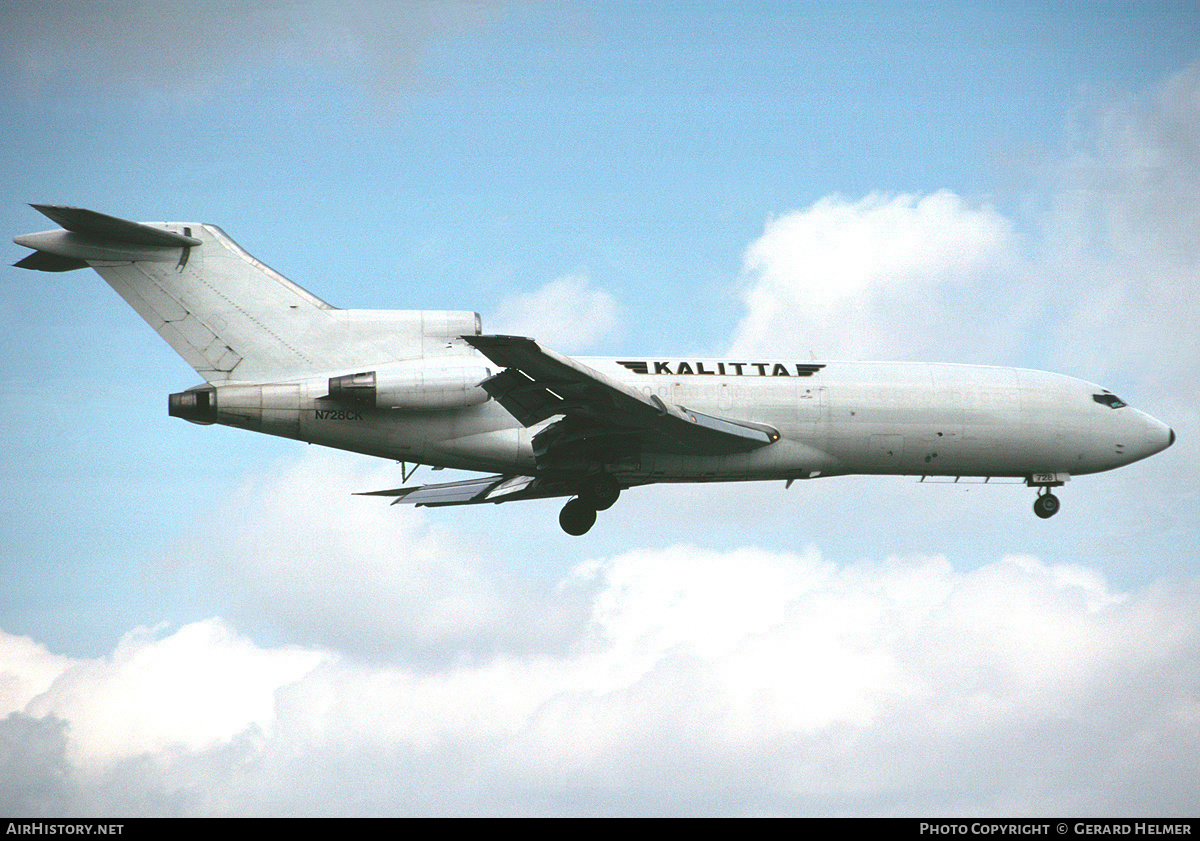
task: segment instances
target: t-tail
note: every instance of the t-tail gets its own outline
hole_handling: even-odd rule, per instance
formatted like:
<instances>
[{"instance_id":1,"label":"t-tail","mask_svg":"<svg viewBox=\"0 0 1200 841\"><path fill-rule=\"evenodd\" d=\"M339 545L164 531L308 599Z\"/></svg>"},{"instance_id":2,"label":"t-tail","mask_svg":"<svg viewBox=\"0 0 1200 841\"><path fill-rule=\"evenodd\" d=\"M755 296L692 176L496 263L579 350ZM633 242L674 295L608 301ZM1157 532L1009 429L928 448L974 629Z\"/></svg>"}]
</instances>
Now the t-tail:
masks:
<instances>
[{"instance_id":1,"label":"t-tail","mask_svg":"<svg viewBox=\"0 0 1200 841\"><path fill-rule=\"evenodd\" d=\"M195 223L137 223L80 208L46 205L31 205L63 228L15 237L14 241L36 251L15 265L50 272L92 267L209 383L259 383L299 379L341 369L352 375L369 358L382 365L470 351L458 337L480 333L479 315L473 312L346 310L333 307L250 255L215 225Z\"/></svg>"}]
</instances>

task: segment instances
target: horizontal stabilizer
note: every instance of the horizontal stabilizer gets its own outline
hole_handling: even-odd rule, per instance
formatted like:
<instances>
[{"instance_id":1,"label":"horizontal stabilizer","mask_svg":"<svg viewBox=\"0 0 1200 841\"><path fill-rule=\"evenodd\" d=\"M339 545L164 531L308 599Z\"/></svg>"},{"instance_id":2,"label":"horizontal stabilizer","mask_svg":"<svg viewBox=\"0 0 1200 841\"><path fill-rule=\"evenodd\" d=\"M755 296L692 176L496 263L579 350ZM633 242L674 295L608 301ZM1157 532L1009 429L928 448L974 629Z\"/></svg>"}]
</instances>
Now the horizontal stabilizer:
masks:
<instances>
[{"instance_id":1,"label":"horizontal stabilizer","mask_svg":"<svg viewBox=\"0 0 1200 841\"><path fill-rule=\"evenodd\" d=\"M102 263L149 262L186 263L190 249L203 244L202 240L191 236L191 228L185 228L183 233L118 218L81 208L33 204L34 208L64 228L14 237L15 243L35 250L35 254L28 256L14 265L21 268L54 272L68 271Z\"/></svg>"},{"instance_id":2,"label":"horizontal stabilizer","mask_svg":"<svg viewBox=\"0 0 1200 841\"><path fill-rule=\"evenodd\" d=\"M181 234L81 208L55 205L31 204L31 206L67 230L101 240L137 245L164 247L192 247L201 245L201 240Z\"/></svg>"},{"instance_id":3,"label":"horizontal stabilizer","mask_svg":"<svg viewBox=\"0 0 1200 841\"><path fill-rule=\"evenodd\" d=\"M86 268L90 265L83 259L42 251L35 251L13 265L19 268L48 272L63 272Z\"/></svg>"}]
</instances>

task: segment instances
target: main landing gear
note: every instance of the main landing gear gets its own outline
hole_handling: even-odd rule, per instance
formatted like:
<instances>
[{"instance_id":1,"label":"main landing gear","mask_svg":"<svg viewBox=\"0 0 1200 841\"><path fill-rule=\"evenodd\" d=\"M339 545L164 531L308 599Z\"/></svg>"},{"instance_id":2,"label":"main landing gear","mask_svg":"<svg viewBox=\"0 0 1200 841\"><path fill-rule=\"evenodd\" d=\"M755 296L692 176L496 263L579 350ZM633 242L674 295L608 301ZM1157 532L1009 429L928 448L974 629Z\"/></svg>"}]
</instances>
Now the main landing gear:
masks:
<instances>
[{"instance_id":1,"label":"main landing gear","mask_svg":"<svg viewBox=\"0 0 1200 841\"><path fill-rule=\"evenodd\" d=\"M1051 517L1058 512L1060 505L1059 499L1047 488L1043 488L1035 500L1033 507L1035 514L1040 518L1045 519Z\"/></svg>"},{"instance_id":2,"label":"main landing gear","mask_svg":"<svg viewBox=\"0 0 1200 841\"><path fill-rule=\"evenodd\" d=\"M560 513L560 525L566 533L575 536L583 535L594 525L598 511L610 508L619 498L621 487L609 473L596 473L586 479L579 489L577 496L566 503Z\"/></svg>"},{"instance_id":3,"label":"main landing gear","mask_svg":"<svg viewBox=\"0 0 1200 841\"><path fill-rule=\"evenodd\" d=\"M577 496L566 503L560 513L559 521L562 528L566 533L575 536L583 535L594 525L597 515L596 509L590 506L586 500Z\"/></svg>"}]
</instances>

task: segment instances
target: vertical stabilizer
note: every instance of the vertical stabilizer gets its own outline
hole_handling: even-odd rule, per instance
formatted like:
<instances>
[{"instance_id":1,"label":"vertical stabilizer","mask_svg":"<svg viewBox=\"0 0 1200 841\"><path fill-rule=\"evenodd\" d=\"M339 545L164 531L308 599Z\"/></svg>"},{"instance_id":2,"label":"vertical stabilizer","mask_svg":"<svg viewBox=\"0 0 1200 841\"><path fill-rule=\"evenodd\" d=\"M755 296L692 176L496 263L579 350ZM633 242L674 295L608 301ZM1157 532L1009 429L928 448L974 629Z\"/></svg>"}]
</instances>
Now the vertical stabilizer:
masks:
<instances>
[{"instance_id":1,"label":"vertical stabilizer","mask_svg":"<svg viewBox=\"0 0 1200 841\"><path fill-rule=\"evenodd\" d=\"M344 368L406 360L464 350L457 337L479 332L476 313L404 311L357 311L336 309L251 256L215 225L195 223L138 223L82 209L50 205L33 205L64 229L15 237L17 243L36 250L16 265L45 271L64 271L91 266L208 382L267 382L294 379Z\"/></svg>"}]
</instances>

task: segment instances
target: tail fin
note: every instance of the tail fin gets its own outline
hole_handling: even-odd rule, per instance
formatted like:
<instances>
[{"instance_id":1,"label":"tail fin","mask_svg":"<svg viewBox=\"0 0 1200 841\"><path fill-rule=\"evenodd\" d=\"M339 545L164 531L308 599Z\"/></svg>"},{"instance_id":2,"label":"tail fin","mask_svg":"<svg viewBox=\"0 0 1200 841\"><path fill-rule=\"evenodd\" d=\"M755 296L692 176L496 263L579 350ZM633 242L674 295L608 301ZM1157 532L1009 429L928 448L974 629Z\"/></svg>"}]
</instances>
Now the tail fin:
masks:
<instances>
[{"instance_id":1,"label":"tail fin","mask_svg":"<svg viewBox=\"0 0 1200 841\"><path fill-rule=\"evenodd\" d=\"M14 241L36 251L15 265L43 271L64 271L91 266L208 382L273 382L336 370L442 354L462 335L480 332L476 313L337 310L251 256L214 224L137 223L79 208L32 205L65 229L15 237Z\"/></svg>"}]
</instances>

